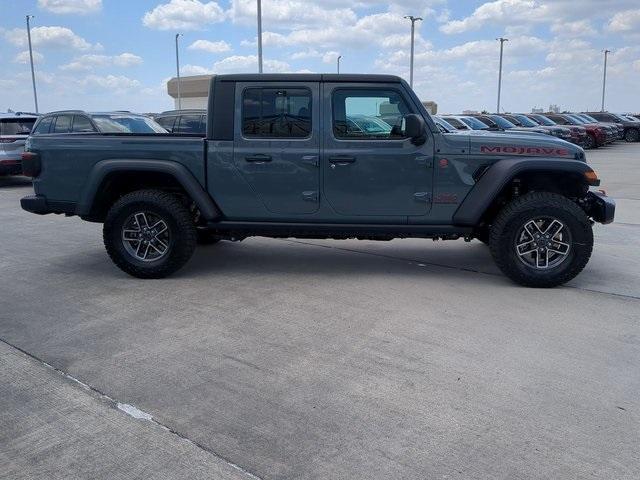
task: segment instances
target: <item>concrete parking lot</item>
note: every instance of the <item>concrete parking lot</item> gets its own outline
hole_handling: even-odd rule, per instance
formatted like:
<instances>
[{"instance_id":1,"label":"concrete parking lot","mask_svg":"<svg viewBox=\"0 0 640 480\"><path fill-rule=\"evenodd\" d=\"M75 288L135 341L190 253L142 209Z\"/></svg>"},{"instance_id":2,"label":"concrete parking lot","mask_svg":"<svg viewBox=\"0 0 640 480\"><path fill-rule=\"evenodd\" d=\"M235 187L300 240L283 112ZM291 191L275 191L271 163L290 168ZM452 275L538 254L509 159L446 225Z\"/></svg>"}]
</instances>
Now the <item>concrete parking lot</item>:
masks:
<instances>
[{"instance_id":1,"label":"concrete parking lot","mask_svg":"<svg viewBox=\"0 0 640 480\"><path fill-rule=\"evenodd\" d=\"M549 290L524 289L511 283L495 269L486 247L479 243L402 240L379 242L250 239L199 248L189 265L170 279L146 282L128 277L111 264L101 244L101 226L58 216L35 216L20 210L18 200L32 188L24 178L0 179L0 478L157 478L366 479L435 478L486 479L573 478L640 479L640 144L618 144L586 153L603 180L603 187L619 202L616 224L595 227L596 247L587 269L567 286Z\"/></svg>"}]
</instances>

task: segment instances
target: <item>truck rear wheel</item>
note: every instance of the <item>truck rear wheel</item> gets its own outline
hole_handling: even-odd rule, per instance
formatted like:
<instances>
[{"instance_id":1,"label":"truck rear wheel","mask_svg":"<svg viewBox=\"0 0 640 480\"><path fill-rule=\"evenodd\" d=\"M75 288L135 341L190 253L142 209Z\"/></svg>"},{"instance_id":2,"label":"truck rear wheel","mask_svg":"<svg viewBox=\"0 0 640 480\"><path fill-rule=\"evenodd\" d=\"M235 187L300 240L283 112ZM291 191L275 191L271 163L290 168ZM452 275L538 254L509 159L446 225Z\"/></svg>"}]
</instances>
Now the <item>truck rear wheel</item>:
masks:
<instances>
[{"instance_id":1,"label":"truck rear wheel","mask_svg":"<svg viewBox=\"0 0 640 480\"><path fill-rule=\"evenodd\" d=\"M495 262L502 272L513 281L523 286L548 288L563 284L572 279L581 272L588 262L593 248L593 234L590 220L582 209L576 204L562 195L548 192L532 192L515 199L500 211L491 227L490 250Z\"/></svg>"},{"instance_id":2,"label":"truck rear wheel","mask_svg":"<svg viewBox=\"0 0 640 480\"><path fill-rule=\"evenodd\" d=\"M104 243L108 254L116 265L126 273L139 278L163 278L180 269L192 256L196 245L196 229L191 214L178 197L165 192L154 190L140 190L128 194L119 199L109 210L103 228Z\"/></svg>"}]
</instances>

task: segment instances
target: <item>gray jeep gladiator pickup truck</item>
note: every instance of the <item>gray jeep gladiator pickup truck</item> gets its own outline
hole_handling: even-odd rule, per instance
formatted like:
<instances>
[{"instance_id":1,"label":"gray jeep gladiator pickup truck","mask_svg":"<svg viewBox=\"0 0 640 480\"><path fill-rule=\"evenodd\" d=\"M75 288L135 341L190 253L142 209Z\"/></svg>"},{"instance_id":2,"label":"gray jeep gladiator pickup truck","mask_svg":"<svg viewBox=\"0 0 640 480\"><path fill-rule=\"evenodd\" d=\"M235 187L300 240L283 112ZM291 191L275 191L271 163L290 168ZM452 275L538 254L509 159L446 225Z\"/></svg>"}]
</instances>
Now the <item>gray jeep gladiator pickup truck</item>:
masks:
<instances>
[{"instance_id":1,"label":"gray jeep gladiator pickup truck","mask_svg":"<svg viewBox=\"0 0 640 480\"><path fill-rule=\"evenodd\" d=\"M525 135L472 135L441 132L407 83L396 76L312 74L238 74L214 76L210 83L206 138L167 134L63 133L34 134L28 139L23 157L23 172L33 178L35 194L21 199L23 209L38 214L59 213L103 223L104 242L108 253L119 269L139 278L161 278L175 272L189 260L199 240L212 243L222 239L241 240L249 236L388 240L396 238L479 239L487 244L498 266L510 279L525 286L552 287L574 278L589 261L593 245L592 223L612 223L616 204L604 194L589 189L600 184L596 173L587 165L582 148L552 137Z\"/></svg>"}]
</instances>

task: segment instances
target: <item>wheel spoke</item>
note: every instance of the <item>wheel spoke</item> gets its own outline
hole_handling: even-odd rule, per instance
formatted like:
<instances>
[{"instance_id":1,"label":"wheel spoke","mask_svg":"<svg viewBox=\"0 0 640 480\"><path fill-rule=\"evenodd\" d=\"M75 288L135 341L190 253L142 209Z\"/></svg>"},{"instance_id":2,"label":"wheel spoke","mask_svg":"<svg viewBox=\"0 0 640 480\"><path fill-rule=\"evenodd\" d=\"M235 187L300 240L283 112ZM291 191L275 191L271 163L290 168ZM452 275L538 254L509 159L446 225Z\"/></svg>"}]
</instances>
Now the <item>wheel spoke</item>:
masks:
<instances>
[{"instance_id":1,"label":"wheel spoke","mask_svg":"<svg viewBox=\"0 0 640 480\"><path fill-rule=\"evenodd\" d=\"M533 242L534 241L528 240L517 245L517 252L520 256L528 254L536 250L536 247Z\"/></svg>"},{"instance_id":2,"label":"wheel spoke","mask_svg":"<svg viewBox=\"0 0 640 480\"><path fill-rule=\"evenodd\" d=\"M124 240L130 242L135 241L139 241L138 237L139 233L139 230L123 230L122 235Z\"/></svg>"},{"instance_id":3,"label":"wheel spoke","mask_svg":"<svg viewBox=\"0 0 640 480\"><path fill-rule=\"evenodd\" d=\"M156 237L161 234L165 232L168 228L168 227L164 220L160 220L154 224L151 228L151 229L156 231Z\"/></svg>"},{"instance_id":4,"label":"wheel spoke","mask_svg":"<svg viewBox=\"0 0 640 480\"><path fill-rule=\"evenodd\" d=\"M559 221L555 219L551 223L546 229L543 233L548 236L552 239L553 238L560 233L560 232L564 227L564 225Z\"/></svg>"},{"instance_id":5,"label":"wheel spoke","mask_svg":"<svg viewBox=\"0 0 640 480\"><path fill-rule=\"evenodd\" d=\"M539 227L537 223L533 220L530 220L524 227L525 231L532 237L530 238L535 238L536 233L537 234L541 234L542 232Z\"/></svg>"},{"instance_id":6,"label":"wheel spoke","mask_svg":"<svg viewBox=\"0 0 640 480\"><path fill-rule=\"evenodd\" d=\"M536 266L539 268L547 268L549 259L548 256L548 249L539 249L537 250L536 259Z\"/></svg>"},{"instance_id":7,"label":"wheel spoke","mask_svg":"<svg viewBox=\"0 0 640 480\"><path fill-rule=\"evenodd\" d=\"M557 241L553 241L555 242L552 242L548 249L550 251L564 256L568 254L570 249L570 245L566 243Z\"/></svg>"},{"instance_id":8,"label":"wheel spoke","mask_svg":"<svg viewBox=\"0 0 640 480\"><path fill-rule=\"evenodd\" d=\"M147 218L144 212L140 212L135 215L135 220L139 227L140 228L144 228L149 226L148 223Z\"/></svg>"},{"instance_id":9,"label":"wheel spoke","mask_svg":"<svg viewBox=\"0 0 640 480\"><path fill-rule=\"evenodd\" d=\"M144 255L141 257L144 261L147 257L149 252L150 244L151 243L147 242L145 248Z\"/></svg>"}]
</instances>

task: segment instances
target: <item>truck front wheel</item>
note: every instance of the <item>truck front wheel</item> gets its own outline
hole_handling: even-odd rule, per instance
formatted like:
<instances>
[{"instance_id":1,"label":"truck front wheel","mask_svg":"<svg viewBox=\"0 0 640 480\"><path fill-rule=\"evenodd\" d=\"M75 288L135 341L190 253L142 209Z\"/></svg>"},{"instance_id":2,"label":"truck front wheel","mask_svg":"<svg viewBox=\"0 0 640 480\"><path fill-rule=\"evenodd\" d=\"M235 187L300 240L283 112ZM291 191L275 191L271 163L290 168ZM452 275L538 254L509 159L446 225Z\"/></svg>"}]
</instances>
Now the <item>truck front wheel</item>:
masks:
<instances>
[{"instance_id":1,"label":"truck front wheel","mask_svg":"<svg viewBox=\"0 0 640 480\"><path fill-rule=\"evenodd\" d=\"M500 211L492 225L490 239L490 250L496 264L505 275L515 282L527 287L552 287L566 283L581 272L588 262L593 248L593 234L590 220L582 209L576 204L562 195L548 192L532 192L513 200Z\"/></svg>"},{"instance_id":2,"label":"truck front wheel","mask_svg":"<svg viewBox=\"0 0 640 480\"><path fill-rule=\"evenodd\" d=\"M106 249L113 262L123 271L138 278L163 278L180 269L191 257L195 249L197 239L195 226L191 214L177 196L165 192L154 190L140 190L128 194L120 198L109 210L103 228L103 236Z\"/></svg>"}]
</instances>

